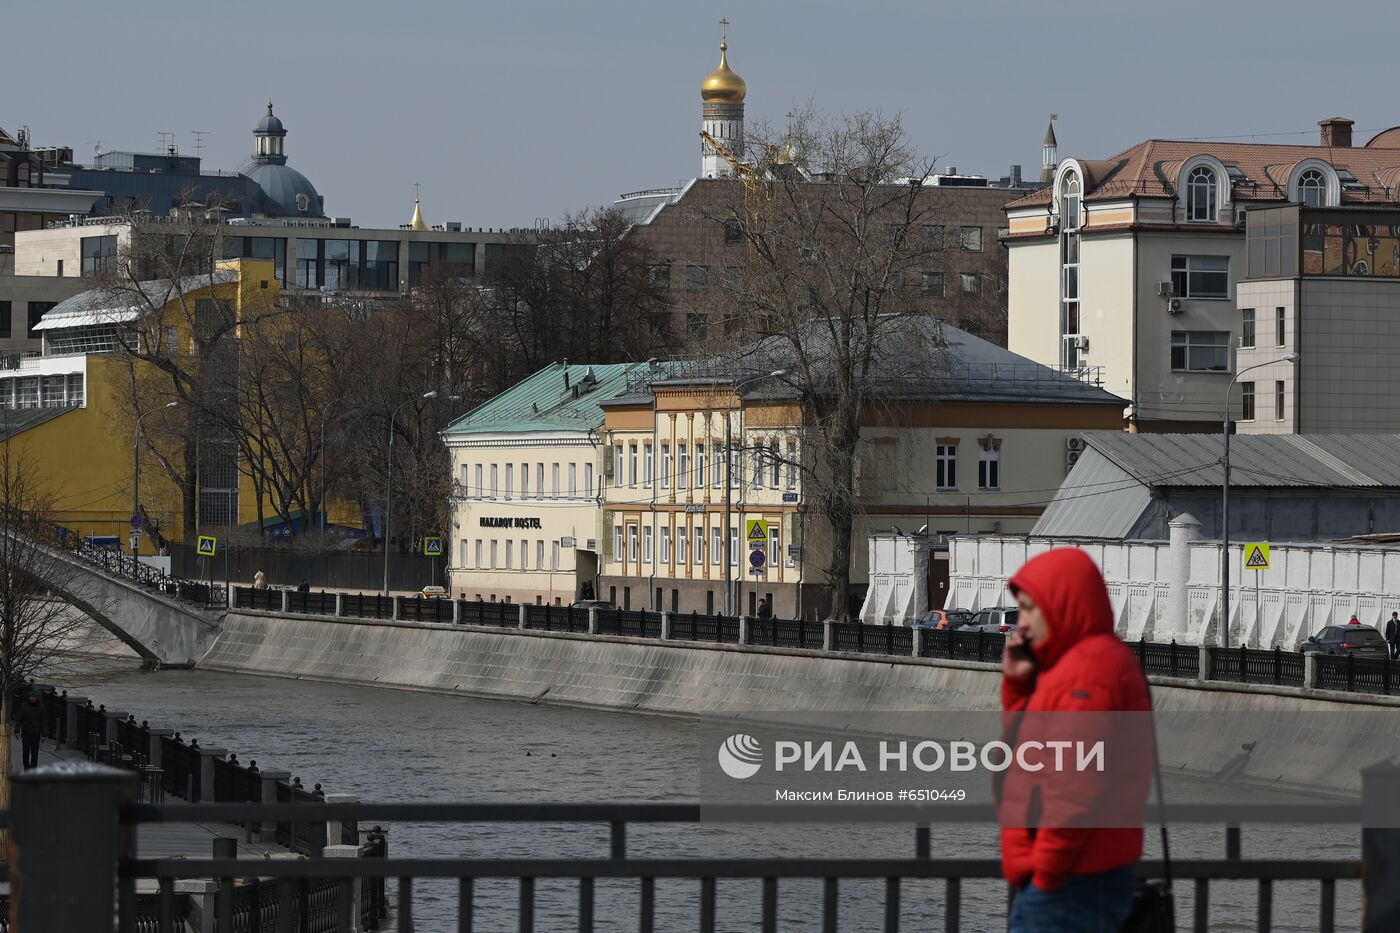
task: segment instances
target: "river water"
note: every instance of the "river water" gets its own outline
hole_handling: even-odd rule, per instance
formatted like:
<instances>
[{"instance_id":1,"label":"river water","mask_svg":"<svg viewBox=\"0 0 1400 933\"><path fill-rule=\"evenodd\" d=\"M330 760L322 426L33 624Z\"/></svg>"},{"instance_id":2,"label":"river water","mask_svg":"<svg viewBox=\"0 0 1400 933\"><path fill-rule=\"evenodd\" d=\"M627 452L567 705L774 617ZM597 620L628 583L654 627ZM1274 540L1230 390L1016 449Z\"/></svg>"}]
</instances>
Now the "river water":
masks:
<instances>
[{"instance_id":1,"label":"river water","mask_svg":"<svg viewBox=\"0 0 1400 933\"><path fill-rule=\"evenodd\" d=\"M710 754L707 726L694 720L454 697L389 689L194 671L142 672L125 662L104 661L64 681L93 699L194 738L207 747L223 747L264 767L291 771L305 782L375 802L585 802L695 799L702 731ZM639 857L727 856L732 857L907 857L913 853L913 829L896 825L744 827L706 824L629 828L629 855ZM402 824L389 828L391 856L607 857L606 827L482 826ZM1245 828L1245 856L1356 858L1359 842L1356 829L1322 827ZM657 931L698 930L697 882L662 879L656 883ZM1005 928L1005 887L990 881L963 885L963 930L991 933ZM759 882L719 882L718 929L735 933L759 930ZM1255 929L1254 883L1215 883L1212 887L1212 930ZM858 931L883 928L883 882L841 884L841 929ZM1275 931L1317 930L1317 884L1276 883ZM601 931L637 930L638 893L635 882L599 882L596 928ZM820 929L820 883L784 882L779 893L780 930L803 931ZM943 929L943 882L904 883L901 930ZM414 914L420 932L456 929L455 883L419 882ZM576 883L541 882L537 885L537 931L575 930ZM514 930L517 892L513 882L480 882L477 887L477 930ZM934 857L990 857L997 852L992 826L934 828ZM1223 830L1182 826L1172 832L1174 857L1223 857ZM1360 886L1349 882L1338 887L1338 929L1358 928ZM1190 884L1177 892L1178 928L1190 928ZM1186 792L1194 800L1211 800L1208 784ZM1149 834L1149 857L1158 852L1154 831Z\"/></svg>"}]
</instances>

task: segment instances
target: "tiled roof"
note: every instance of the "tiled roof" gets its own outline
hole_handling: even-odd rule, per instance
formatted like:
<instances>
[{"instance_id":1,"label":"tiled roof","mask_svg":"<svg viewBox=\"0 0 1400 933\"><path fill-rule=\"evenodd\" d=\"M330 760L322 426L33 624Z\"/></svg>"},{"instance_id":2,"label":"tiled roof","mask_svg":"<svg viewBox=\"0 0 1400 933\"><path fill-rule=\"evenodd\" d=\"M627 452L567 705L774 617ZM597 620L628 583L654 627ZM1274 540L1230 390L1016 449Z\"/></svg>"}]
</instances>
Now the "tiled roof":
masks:
<instances>
[{"instance_id":1,"label":"tiled roof","mask_svg":"<svg viewBox=\"0 0 1400 933\"><path fill-rule=\"evenodd\" d=\"M1254 185L1233 183L1233 201L1287 201L1288 172L1302 160L1314 158L1330 163L1334 169L1348 171L1366 188L1342 188L1342 203L1397 203L1396 179L1400 178L1400 127L1377 135L1366 146L1352 147L1154 139L1144 141L1107 160L1079 162L1086 168L1086 201L1113 199L1133 195L1148 197L1176 197L1175 180L1183 162L1198 155L1214 156L1228 168L1234 166ZM1047 188L1007 204L1008 209L1048 204L1052 194Z\"/></svg>"}]
</instances>

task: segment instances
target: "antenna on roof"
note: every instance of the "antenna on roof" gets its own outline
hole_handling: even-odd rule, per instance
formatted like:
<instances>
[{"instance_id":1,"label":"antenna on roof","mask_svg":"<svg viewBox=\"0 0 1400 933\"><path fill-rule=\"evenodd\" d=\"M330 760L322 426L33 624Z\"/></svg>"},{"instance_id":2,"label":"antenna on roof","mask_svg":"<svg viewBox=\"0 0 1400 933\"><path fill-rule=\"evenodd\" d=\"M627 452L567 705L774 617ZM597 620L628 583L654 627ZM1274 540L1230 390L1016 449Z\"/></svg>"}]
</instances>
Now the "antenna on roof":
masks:
<instances>
[{"instance_id":1,"label":"antenna on roof","mask_svg":"<svg viewBox=\"0 0 1400 933\"><path fill-rule=\"evenodd\" d=\"M162 150L174 155L174 133L165 131L159 131L157 135L160 139L160 146Z\"/></svg>"},{"instance_id":2,"label":"antenna on roof","mask_svg":"<svg viewBox=\"0 0 1400 933\"><path fill-rule=\"evenodd\" d=\"M202 150L205 146L203 140L204 136L208 135L207 131L190 130L194 139L194 149L197 159L201 156Z\"/></svg>"}]
</instances>

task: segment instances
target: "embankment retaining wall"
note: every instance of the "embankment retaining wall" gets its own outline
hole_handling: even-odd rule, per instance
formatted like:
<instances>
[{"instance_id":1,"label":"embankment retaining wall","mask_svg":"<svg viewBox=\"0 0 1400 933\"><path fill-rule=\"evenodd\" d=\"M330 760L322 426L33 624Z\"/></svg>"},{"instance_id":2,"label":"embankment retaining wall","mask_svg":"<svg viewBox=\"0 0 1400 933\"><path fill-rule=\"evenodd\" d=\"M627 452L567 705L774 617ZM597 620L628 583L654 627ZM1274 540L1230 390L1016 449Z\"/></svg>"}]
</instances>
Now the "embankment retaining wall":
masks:
<instances>
[{"instance_id":1,"label":"embankment retaining wall","mask_svg":"<svg viewBox=\"0 0 1400 933\"><path fill-rule=\"evenodd\" d=\"M830 719L827 725L879 733L881 713L929 712L931 735L937 732L938 712L997 710L1001 675L997 665L924 659L866 658L798 651L401 622L359 621L241 611L227 613L218 640L197 666L215 670L352 683L582 707L811 725L813 713L851 714ZM1322 787L1341 792L1359 790L1359 769L1400 751L1400 699L1165 679L1153 680L1165 766L1278 786Z\"/></svg>"}]
</instances>

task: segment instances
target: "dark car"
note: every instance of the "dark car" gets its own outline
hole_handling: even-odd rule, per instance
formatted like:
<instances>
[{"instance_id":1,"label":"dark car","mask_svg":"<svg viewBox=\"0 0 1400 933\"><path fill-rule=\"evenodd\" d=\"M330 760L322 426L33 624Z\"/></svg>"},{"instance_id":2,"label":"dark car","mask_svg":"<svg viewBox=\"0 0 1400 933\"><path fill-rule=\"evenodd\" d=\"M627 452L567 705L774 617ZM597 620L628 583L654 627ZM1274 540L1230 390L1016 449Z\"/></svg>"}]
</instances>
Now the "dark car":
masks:
<instances>
[{"instance_id":1,"label":"dark car","mask_svg":"<svg viewBox=\"0 0 1400 933\"><path fill-rule=\"evenodd\" d=\"M973 616L971 611L959 609L933 609L925 612L914 622L913 627L927 629L941 630L946 629L958 629L966 626L971 623Z\"/></svg>"},{"instance_id":2,"label":"dark car","mask_svg":"<svg viewBox=\"0 0 1400 933\"><path fill-rule=\"evenodd\" d=\"M1374 627L1362 625L1329 625L1300 645L1301 652L1316 652L1331 655L1352 655L1360 657L1388 658L1388 646L1380 632Z\"/></svg>"},{"instance_id":3,"label":"dark car","mask_svg":"<svg viewBox=\"0 0 1400 933\"><path fill-rule=\"evenodd\" d=\"M996 607L982 610L976 613L966 628L994 634L1008 634L1016 629L1019 616L1019 608L1013 607Z\"/></svg>"},{"instance_id":4,"label":"dark car","mask_svg":"<svg viewBox=\"0 0 1400 933\"><path fill-rule=\"evenodd\" d=\"M580 600L570 605L570 608L586 609L595 608L606 610L612 610L616 608L612 602L594 599L596 600Z\"/></svg>"}]
</instances>

